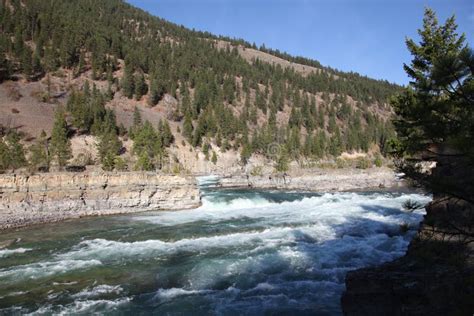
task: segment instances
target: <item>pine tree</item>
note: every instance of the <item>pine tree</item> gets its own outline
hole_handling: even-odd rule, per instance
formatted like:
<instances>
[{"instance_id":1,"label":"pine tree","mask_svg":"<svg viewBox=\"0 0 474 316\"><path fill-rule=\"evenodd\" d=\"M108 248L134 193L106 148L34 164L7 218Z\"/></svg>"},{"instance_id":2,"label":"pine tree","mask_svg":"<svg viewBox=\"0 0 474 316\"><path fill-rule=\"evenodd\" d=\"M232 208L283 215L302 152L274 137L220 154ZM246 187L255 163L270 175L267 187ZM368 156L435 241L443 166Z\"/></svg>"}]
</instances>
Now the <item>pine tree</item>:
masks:
<instances>
[{"instance_id":1,"label":"pine tree","mask_svg":"<svg viewBox=\"0 0 474 316\"><path fill-rule=\"evenodd\" d=\"M284 172L288 171L289 167L289 161L288 152L285 146L282 146L278 157L277 158L276 164L275 167L276 171L280 172Z\"/></svg>"},{"instance_id":2,"label":"pine tree","mask_svg":"<svg viewBox=\"0 0 474 316\"><path fill-rule=\"evenodd\" d=\"M142 152L139 156L139 157L135 165L135 170L140 171L150 171L154 170L154 167L152 162L149 156L146 152Z\"/></svg>"},{"instance_id":3,"label":"pine tree","mask_svg":"<svg viewBox=\"0 0 474 316\"><path fill-rule=\"evenodd\" d=\"M114 130L109 129L102 134L99 141L98 146L98 151L102 168L107 171L112 171L115 167L116 161L122 147L122 142L118 138Z\"/></svg>"},{"instance_id":4,"label":"pine tree","mask_svg":"<svg viewBox=\"0 0 474 316\"><path fill-rule=\"evenodd\" d=\"M471 49L464 44L465 35L457 36L454 17L449 18L444 25L439 25L434 12L430 9L426 9L422 31L420 29L421 41L419 45L409 39L406 44L413 57L412 65L404 65L405 70L412 79L410 86L393 102L396 112L401 119L394 121L403 149L408 153L416 153L426 148L427 144L442 144L456 147L464 151L472 151L473 137L471 131L474 124L471 119L473 111L472 101L472 71L473 53Z\"/></svg>"},{"instance_id":5,"label":"pine tree","mask_svg":"<svg viewBox=\"0 0 474 316\"><path fill-rule=\"evenodd\" d=\"M32 65L32 56L31 52L29 48L24 48L21 57L21 67L24 74L28 77L30 77L31 76L33 72Z\"/></svg>"},{"instance_id":6,"label":"pine tree","mask_svg":"<svg viewBox=\"0 0 474 316\"><path fill-rule=\"evenodd\" d=\"M20 136L15 131L10 131L6 137L6 142L8 146L10 161L9 167L13 169L17 169L26 165L26 161L25 154L23 146L20 141Z\"/></svg>"},{"instance_id":7,"label":"pine tree","mask_svg":"<svg viewBox=\"0 0 474 316\"><path fill-rule=\"evenodd\" d=\"M142 125L142 120L141 113L138 107L136 106L135 105L133 116L133 123L131 127L129 132L130 136L133 139L135 137L135 133L137 132L141 129Z\"/></svg>"},{"instance_id":8,"label":"pine tree","mask_svg":"<svg viewBox=\"0 0 474 316\"><path fill-rule=\"evenodd\" d=\"M65 118L65 111L61 108L57 108L55 115L55 119L51 136L51 140L50 149L51 157L56 159L57 164L62 168L72 156L70 139L69 141L68 136L68 131L67 124Z\"/></svg>"},{"instance_id":9,"label":"pine tree","mask_svg":"<svg viewBox=\"0 0 474 316\"><path fill-rule=\"evenodd\" d=\"M135 96L136 100L141 100L142 96L146 94L147 94L148 88L147 83L146 85L145 78L143 72L139 72L134 78L134 88Z\"/></svg>"},{"instance_id":10,"label":"pine tree","mask_svg":"<svg viewBox=\"0 0 474 316\"><path fill-rule=\"evenodd\" d=\"M122 79L121 86L122 91L124 96L125 96L130 99L132 98L135 91L134 80L133 69L133 65L132 67L131 63L126 61L125 64L124 74Z\"/></svg>"},{"instance_id":11,"label":"pine tree","mask_svg":"<svg viewBox=\"0 0 474 316\"><path fill-rule=\"evenodd\" d=\"M1 137L0 138L0 172L2 172L6 170L10 167L11 158L8 146L7 145Z\"/></svg>"},{"instance_id":12,"label":"pine tree","mask_svg":"<svg viewBox=\"0 0 474 316\"><path fill-rule=\"evenodd\" d=\"M30 159L29 161L31 166L36 170L49 170L49 166L50 162L49 156L48 143L47 136L44 130L40 133L40 137L36 141L30 148Z\"/></svg>"},{"instance_id":13,"label":"pine tree","mask_svg":"<svg viewBox=\"0 0 474 316\"><path fill-rule=\"evenodd\" d=\"M191 116L189 113L186 113L185 115L185 119L183 125L183 136L187 138L188 141L191 142L193 134L193 128Z\"/></svg>"},{"instance_id":14,"label":"pine tree","mask_svg":"<svg viewBox=\"0 0 474 316\"><path fill-rule=\"evenodd\" d=\"M434 12L430 9L426 9L423 24L423 29L419 30L421 39L419 45L409 38L406 43L409 50L414 57L410 65L404 65L405 70L412 80L409 86L398 96L392 102L398 118L394 121L398 137L397 142L392 142L392 148L398 158L410 158L403 160L399 167L406 174L413 179L436 190L439 194L443 192L456 192L458 198L468 180L464 179L458 183L449 183L445 179L434 174L428 177L423 172L419 172L417 165L421 159L421 153L429 152L430 160L436 162L443 161L442 165L444 169L452 168L460 170L471 167L458 165L462 158L472 165L474 158L474 149L472 145L474 141L474 109L473 105L474 95L473 75L474 67L474 52L465 43L465 36L456 34L457 27L454 17L448 18L443 26L439 24ZM438 152L442 150L457 151L452 163L445 155Z\"/></svg>"},{"instance_id":15,"label":"pine tree","mask_svg":"<svg viewBox=\"0 0 474 316\"><path fill-rule=\"evenodd\" d=\"M242 147L241 156L241 161L245 166L248 162L248 161L252 154L252 149L250 144L246 143L244 143Z\"/></svg>"},{"instance_id":16,"label":"pine tree","mask_svg":"<svg viewBox=\"0 0 474 316\"><path fill-rule=\"evenodd\" d=\"M174 136L171 131L169 124L167 120L161 121L163 120L160 120L158 130L161 138L161 142L164 147L169 147L174 141Z\"/></svg>"}]
</instances>

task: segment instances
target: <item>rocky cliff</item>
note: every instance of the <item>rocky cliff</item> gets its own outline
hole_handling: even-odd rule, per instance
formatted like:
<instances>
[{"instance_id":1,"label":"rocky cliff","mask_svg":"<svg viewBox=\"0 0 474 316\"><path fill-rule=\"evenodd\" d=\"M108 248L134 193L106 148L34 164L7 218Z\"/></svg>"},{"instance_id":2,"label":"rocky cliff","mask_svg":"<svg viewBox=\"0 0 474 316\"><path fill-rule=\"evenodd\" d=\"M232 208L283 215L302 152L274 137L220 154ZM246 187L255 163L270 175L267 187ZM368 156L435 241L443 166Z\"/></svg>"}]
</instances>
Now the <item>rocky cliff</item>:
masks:
<instances>
[{"instance_id":1,"label":"rocky cliff","mask_svg":"<svg viewBox=\"0 0 474 316\"><path fill-rule=\"evenodd\" d=\"M70 218L134 212L162 209L176 210L196 207L200 205L200 194L194 177L189 177L166 175L159 175L155 173L109 173L100 172L96 173L53 173L30 175L0 175L0 229L19 227L33 224L58 221Z\"/></svg>"},{"instance_id":2,"label":"rocky cliff","mask_svg":"<svg viewBox=\"0 0 474 316\"><path fill-rule=\"evenodd\" d=\"M382 188L396 188L404 185L391 169L387 168L372 168L364 170L358 169L323 169L318 171L314 170L307 174L299 175L275 174L263 176L242 175L236 176L225 176L219 181L219 185L223 187L245 187L273 189L300 190L318 192L324 192L377 189Z\"/></svg>"},{"instance_id":3,"label":"rocky cliff","mask_svg":"<svg viewBox=\"0 0 474 316\"><path fill-rule=\"evenodd\" d=\"M474 167L469 163L449 159L450 161L440 162L433 172L432 179L433 201L426 206L427 213L416 236L410 245L406 255L398 260L376 267L360 269L348 273L346 279L346 291L341 299L344 315L473 315L474 311L474 174Z\"/></svg>"}]
</instances>

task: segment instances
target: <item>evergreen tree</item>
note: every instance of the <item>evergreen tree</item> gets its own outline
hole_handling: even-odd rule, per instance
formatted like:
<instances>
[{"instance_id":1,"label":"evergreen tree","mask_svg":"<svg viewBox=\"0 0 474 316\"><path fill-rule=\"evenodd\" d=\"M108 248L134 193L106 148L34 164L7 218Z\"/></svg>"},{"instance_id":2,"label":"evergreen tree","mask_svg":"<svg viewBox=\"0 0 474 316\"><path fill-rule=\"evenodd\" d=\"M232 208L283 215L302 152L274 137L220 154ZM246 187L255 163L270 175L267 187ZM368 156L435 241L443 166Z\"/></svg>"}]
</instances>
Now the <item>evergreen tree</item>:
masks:
<instances>
[{"instance_id":1,"label":"evergreen tree","mask_svg":"<svg viewBox=\"0 0 474 316\"><path fill-rule=\"evenodd\" d=\"M134 84L135 96L136 100L140 100L144 94L145 95L147 93L148 89L143 72L139 72L135 77L134 80Z\"/></svg>"},{"instance_id":2,"label":"evergreen tree","mask_svg":"<svg viewBox=\"0 0 474 316\"><path fill-rule=\"evenodd\" d=\"M242 148L241 155L241 161L245 166L248 162L248 161L252 154L252 149L250 144L246 143L245 142Z\"/></svg>"},{"instance_id":3,"label":"evergreen tree","mask_svg":"<svg viewBox=\"0 0 474 316\"><path fill-rule=\"evenodd\" d=\"M411 65L404 65L405 70L412 79L409 86L392 102L398 118L394 121L399 141L391 145L399 158L406 158L400 166L402 170L410 177L436 189L439 192L448 192L459 184L445 182L443 178L437 179L435 175L428 177L416 167L422 152L428 152L430 159L437 162L442 159L444 167L461 168L453 165L439 152L448 149L458 151L455 157L474 161L474 149L472 145L474 141L474 92L473 77L474 53L465 43L465 35L457 36L454 17L447 19L445 25L439 25L434 12L430 9L426 9L423 24L423 29L419 30L421 40L419 44L408 38L406 44L413 57ZM462 192L463 188L457 186L456 191Z\"/></svg>"},{"instance_id":4,"label":"evergreen tree","mask_svg":"<svg viewBox=\"0 0 474 316\"><path fill-rule=\"evenodd\" d=\"M135 91L134 80L133 67L131 63L126 61L125 64L124 74L122 79L121 86L122 91L124 96L125 96L130 99L132 98Z\"/></svg>"},{"instance_id":5,"label":"evergreen tree","mask_svg":"<svg viewBox=\"0 0 474 316\"><path fill-rule=\"evenodd\" d=\"M11 159L10 152L8 146L1 137L0 139L0 171L2 172L6 170L10 167Z\"/></svg>"},{"instance_id":6,"label":"evergreen tree","mask_svg":"<svg viewBox=\"0 0 474 316\"><path fill-rule=\"evenodd\" d=\"M288 152L285 146L282 146L278 157L276 163L275 167L276 171L280 172L284 172L288 171L289 167L289 161Z\"/></svg>"},{"instance_id":7,"label":"evergreen tree","mask_svg":"<svg viewBox=\"0 0 474 316\"><path fill-rule=\"evenodd\" d=\"M6 137L6 142L8 146L9 155L10 159L9 167L13 169L17 169L26 165L26 161L25 154L23 146L20 141L20 137L16 131L10 131Z\"/></svg>"},{"instance_id":8,"label":"evergreen tree","mask_svg":"<svg viewBox=\"0 0 474 316\"><path fill-rule=\"evenodd\" d=\"M191 116L189 113L185 113L185 118L183 126L183 136L190 142L191 142L193 134L193 128Z\"/></svg>"},{"instance_id":9,"label":"evergreen tree","mask_svg":"<svg viewBox=\"0 0 474 316\"><path fill-rule=\"evenodd\" d=\"M32 54L29 48L24 48L21 57L21 67L23 72L27 77L31 76L33 72L32 65Z\"/></svg>"},{"instance_id":10,"label":"evergreen tree","mask_svg":"<svg viewBox=\"0 0 474 316\"><path fill-rule=\"evenodd\" d=\"M135 135L135 133L139 131L141 129L142 125L142 120L141 113L138 107L136 106L135 105L133 116L133 122L129 132L131 138L134 139Z\"/></svg>"},{"instance_id":11,"label":"evergreen tree","mask_svg":"<svg viewBox=\"0 0 474 316\"><path fill-rule=\"evenodd\" d=\"M161 144L165 147L169 147L174 141L174 136L171 131L169 124L167 120L162 121L161 119L158 126L158 131L160 135L161 140Z\"/></svg>"},{"instance_id":12,"label":"evergreen tree","mask_svg":"<svg viewBox=\"0 0 474 316\"><path fill-rule=\"evenodd\" d=\"M104 170L108 171L112 171L115 167L117 160L119 154L122 147L122 143L117 136L114 130L106 130L100 137L98 145L98 150L100 161Z\"/></svg>"},{"instance_id":13,"label":"evergreen tree","mask_svg":"<svg viewBox=\"0 0 474 316\"><path fill-rule=\"evenodd\" d=\"M65 118L65 111L61 108L57 108L55 115L55 119L51 136L51 140L50 149L51 157L56 159L57 164L62 168L72 156L70 139L69 141L68 136L68 131L67 124Z\"/></svg>"},{"instance_id":14,"label":"evergreen tree","mask_svg":"<svg viewBox=\"0 0 474 316\"><path fill-rule=\"evenodd\" d=\"M142 152L139 156L139 157L135 165L135 170L140 171L150 171L154 170L154 167L149 155L145 152Z\"/></svg>"},{"instance_id":15,"label":"evergreen tree","mask_svg":"<svg viewBox=\"0 0 474 316\"><path fill-rule=\"evenodd\" d=\"M36 141L30 148L30 159L29 161L31 166L36 170L49 170L50 159L49 156L48 143L47 136L44 130L40 133L40 137Z\"/></svg>"}]
</instances>

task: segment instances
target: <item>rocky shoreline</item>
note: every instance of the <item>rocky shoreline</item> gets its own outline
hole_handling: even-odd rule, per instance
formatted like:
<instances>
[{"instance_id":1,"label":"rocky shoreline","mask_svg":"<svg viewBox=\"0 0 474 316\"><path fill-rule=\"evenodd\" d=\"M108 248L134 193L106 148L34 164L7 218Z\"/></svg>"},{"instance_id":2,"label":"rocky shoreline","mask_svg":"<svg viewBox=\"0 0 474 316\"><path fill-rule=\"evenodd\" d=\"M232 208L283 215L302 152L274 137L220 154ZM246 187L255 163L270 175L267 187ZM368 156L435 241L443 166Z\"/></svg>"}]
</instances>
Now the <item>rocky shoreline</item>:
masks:
<instances>
[{"instance_id":1,"label":"rocky shoreline","mask_svg":"<svg viewBox=\"0 0 474 316\"><path fill-rule=\"evenodd\" d=\"M334 169L314 170L303 175L295 174L291 175L285 174L259 175L254 176L250 175L225 175L218 181L218 186L225 188L249 188L293 190L319 192L354 191L360 190L401 189L406 186L404 182L397 177L393 170L386 168L373 168L371 169Z\"/></svg>"},{"instance_id":2,"label":"rocky shoreline","mask_svg":"<svg viewBox=\"0 0 474 316\"><path fill-rule=\"evenodd\" d=\"M432 179L433 201L426 206L426 214L417 234L410 244L406 255L398 260L374 267L369 267L349 272L346 277L346 290L341 299L344 315L473 315L474 309L474 170L470 164L455 156L446 155L432 171Z\"/></svg>"},{"instance_id":3,"label":"rocky shoreline","mask_svg":"<svg viewBox=\"0 0 474 316\"><path fill-rule=\"evenodd\" d=\"M88 216L97 216L140 212L154 210L179 210L200 207L200 191L194 176L163 175L150 172L99 172L93 171L80 173L60 172L29 175L23 174L8 174L0 175L0 230L9 229ZM321 192L360 190L376 190L403 189L405 183L398 179L392 170L387 168L374 168L365 170L354 169L314 170L300 174L273 174L265 176L237 175L222 175L217 185L223 188L247 188L291 190Z\"/></svg>"},{"instance_id":4,"label":"rocky shoreline","mask_svg":"<svg viewBox=\"0 0 474 316\"><path fill-rule=\"evenodd\" d=\"M48 173L31 175L9 174L0 176L0 230L1 230L88 216L95 216L137 212L162 209L175 210L194 208L200 206L200 193L194 177L183 176L163 175L153 173L133 172L108 173L104 172L64 173Z\"/></svg>"}]
</instances>

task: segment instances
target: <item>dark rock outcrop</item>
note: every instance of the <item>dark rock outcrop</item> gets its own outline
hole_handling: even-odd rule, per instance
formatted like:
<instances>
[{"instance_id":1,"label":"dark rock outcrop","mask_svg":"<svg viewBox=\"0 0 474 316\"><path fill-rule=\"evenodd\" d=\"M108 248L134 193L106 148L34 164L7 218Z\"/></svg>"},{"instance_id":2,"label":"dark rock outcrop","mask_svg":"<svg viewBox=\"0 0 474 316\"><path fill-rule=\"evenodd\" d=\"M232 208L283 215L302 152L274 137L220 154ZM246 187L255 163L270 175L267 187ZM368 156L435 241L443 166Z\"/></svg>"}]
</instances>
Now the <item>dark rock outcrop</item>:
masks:
<instances>
[{"instance_id":1,"label":"dark rock outcrop","mask_svg":"<svg viewBox=\"0 0 474 316\"><path fill-rule=\"evenodd\" d=\"M405 256L395 261L376 267L371 267L349 272L346 277L346 290L341 299L344 315L473 315L474 311L474 202L474 169L466 163L463 168L455 161L448 164L439 163L433 172L435 186L433 188L435 193L433 201L426 206L427 213L417 235L411 243ZM435 191L443 185L447 188L448 194Z\"/></svg>"}]
</instances>

